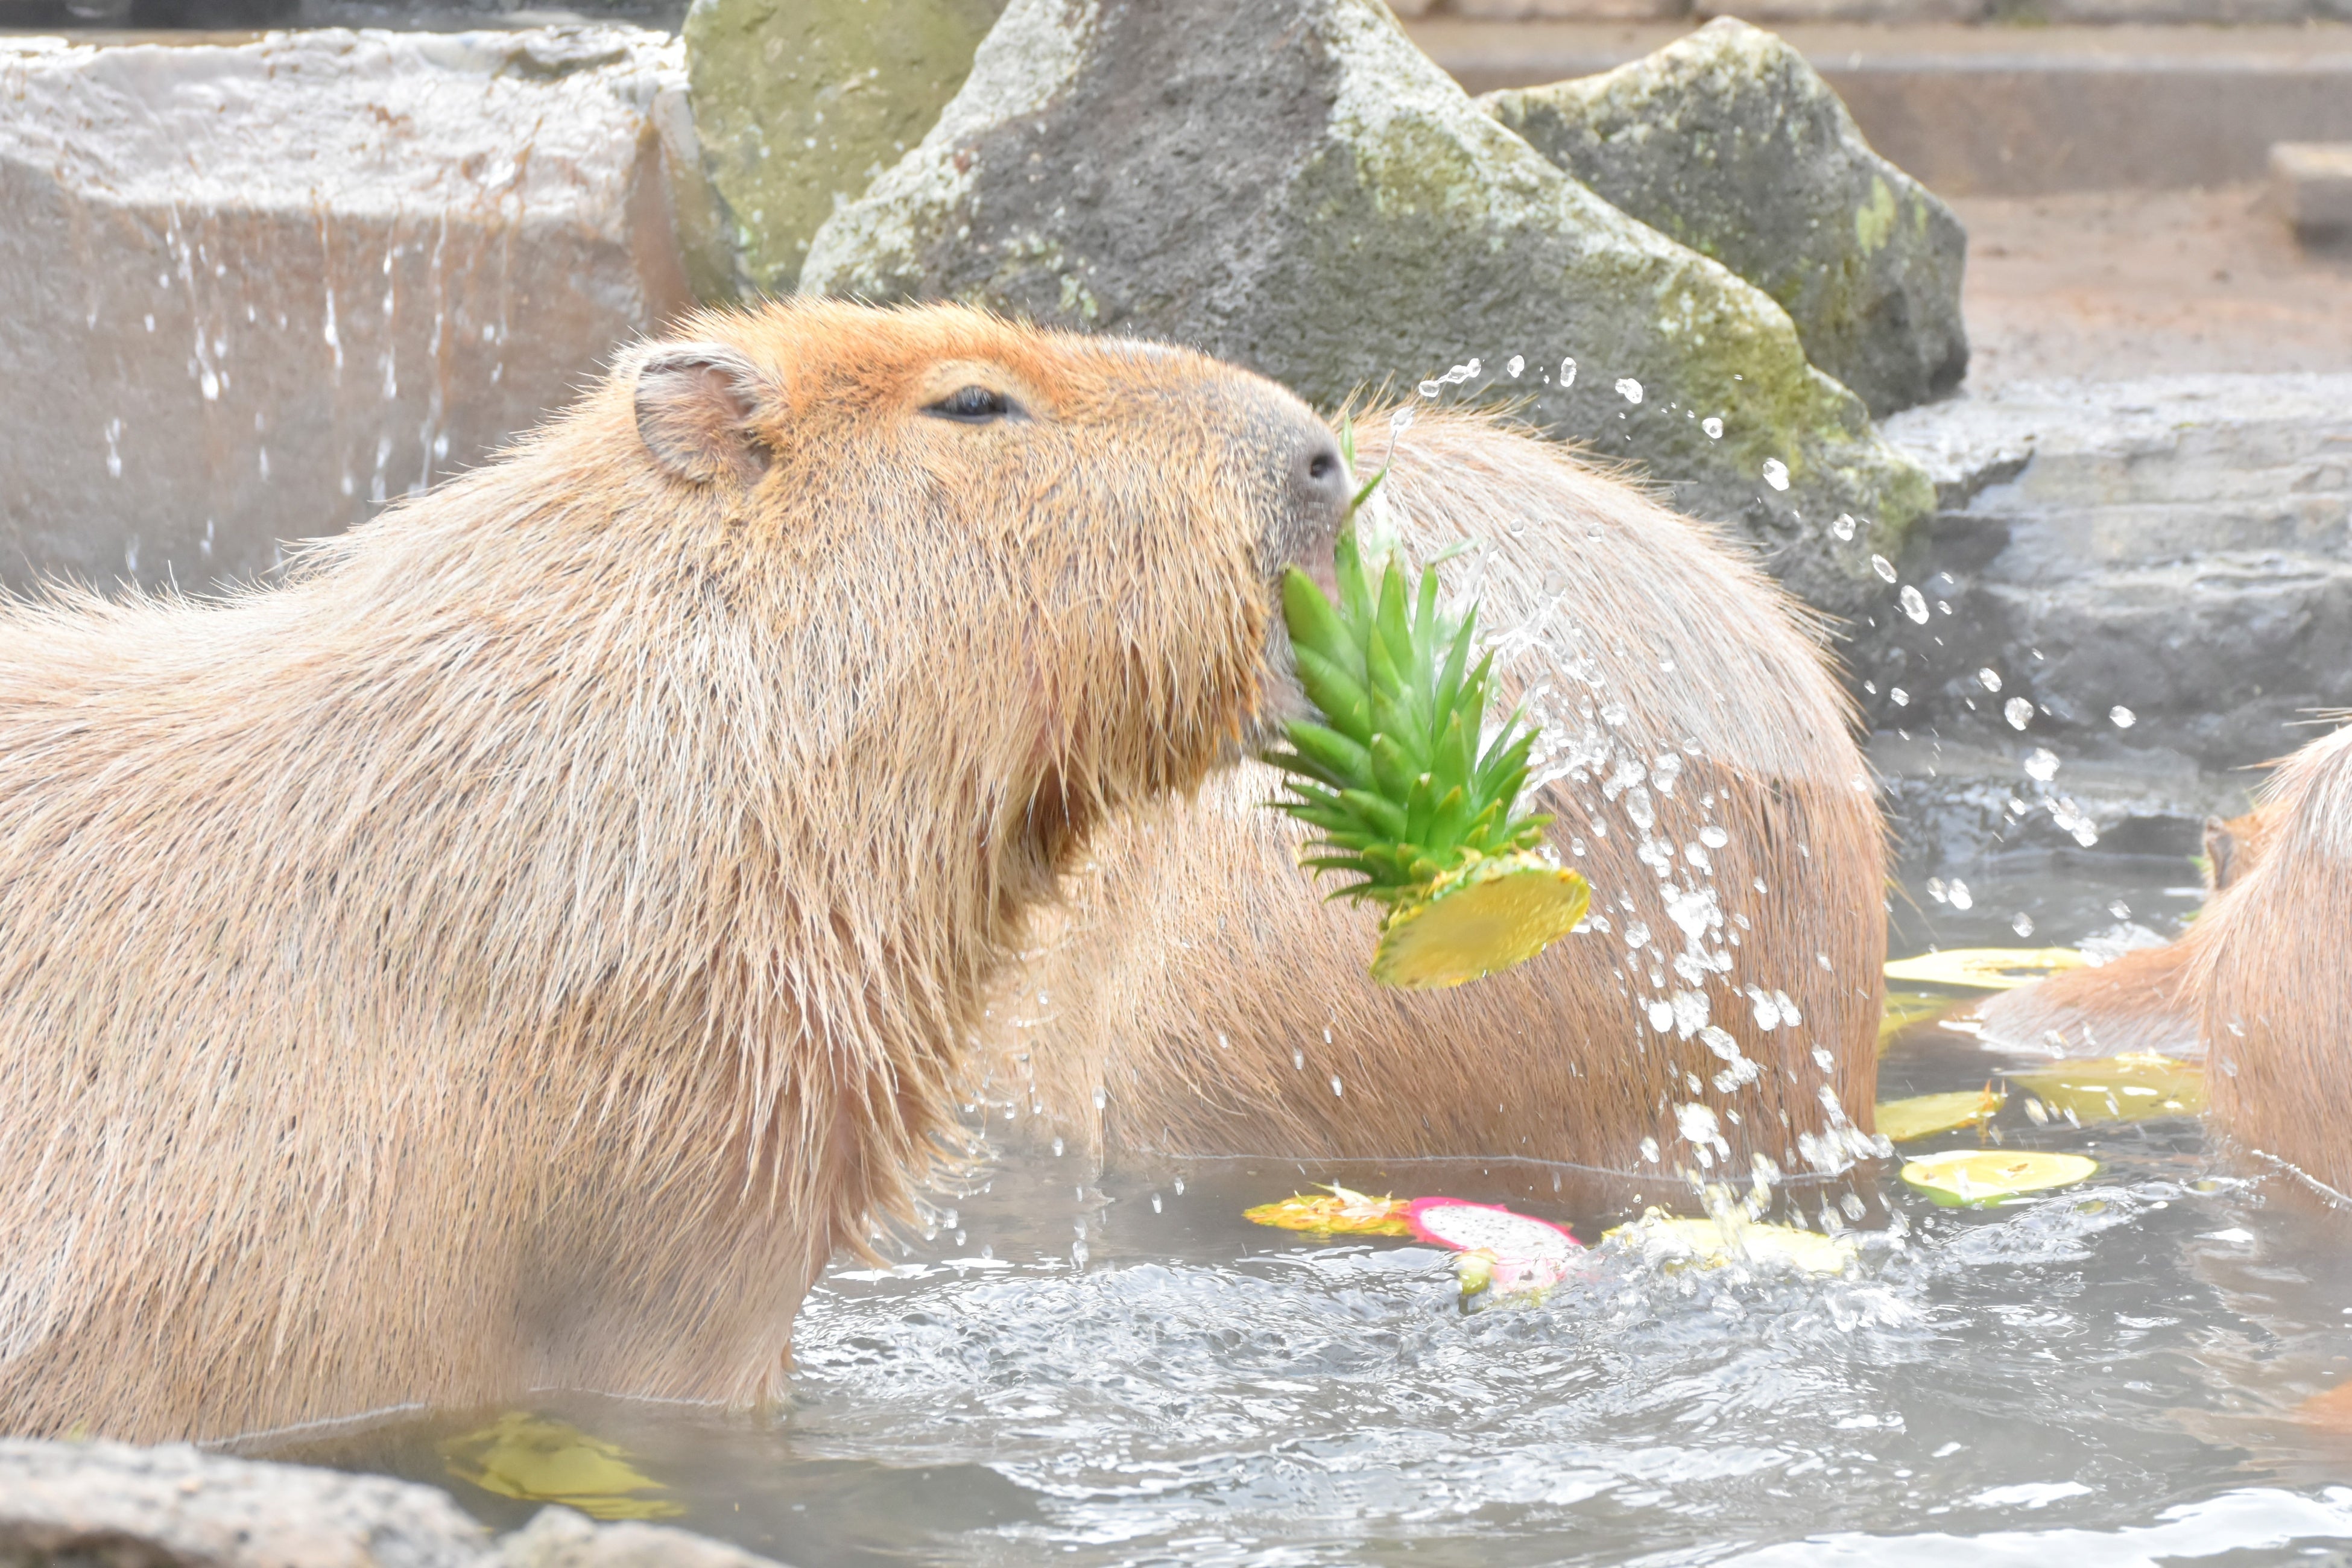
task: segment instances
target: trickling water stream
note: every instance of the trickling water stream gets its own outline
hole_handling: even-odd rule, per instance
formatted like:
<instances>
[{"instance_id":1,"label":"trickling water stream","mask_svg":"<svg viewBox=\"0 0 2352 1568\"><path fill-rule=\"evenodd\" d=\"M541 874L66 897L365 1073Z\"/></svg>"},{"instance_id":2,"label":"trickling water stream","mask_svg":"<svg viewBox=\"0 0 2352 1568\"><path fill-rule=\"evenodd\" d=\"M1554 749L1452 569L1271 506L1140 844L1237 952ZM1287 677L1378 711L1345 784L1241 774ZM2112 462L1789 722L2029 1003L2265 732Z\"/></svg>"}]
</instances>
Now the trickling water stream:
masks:
<instances>
[{"instance_id":1,"label":"trickling water stream","mask_svg":"<svg viewBox=\"0 0 2352 1568\"><path fill-rule=\"evenodd\" d=\"M1302 1170L1285 1162L1230 1163L1097 1188L1053 1158L997 1169L897 1270L839 1266L802 1313L795 1410L775 1424L606 1402L551 1399L541 1411L623 1446L688 1525L799 1563L1901 1563L2352 1561L2351 1420L2336 1432L2296 1417L2301 1402L2352 1378L2352 1276L2340 1218L2311 1215L2209 1160L2193 1119L2037 1128L2012 1100L1996 1124L2008 1144L2080 1151L2103 1163L2089 1184L1987 1211L1937 1210L1884 1172L1874 1182L1906 1229L1867 1232L1860 1267L1842 1279L1656 1271L1606 1247L1545 1303L1464 1314L1444 1256L1402 1240L1317 1241L1248 1226L1239 1210L1335 1174L1402 1194L1439 1190L1565 1218L1588 1240L1622 1215L1561 1213L1546 1166ZM2194 904L2185 861L2092 856L1975 872L1965 911L1914 885L1895 916L1895 945L2015 944L2013 916L2029 914L2035 943L2074 942L2131 920L2169 936ZM435 1444L495 1412L422 1419L300 1452L442 1482L488 1520L514 1521L530 1509L450 1479ZM1980 1084L1996 1060L1965 1037L1914 1028L1886 1057L1885 1097ZM1907 1152L1973 1143L1953 1132Z\"/></svg>"}]
</instances>

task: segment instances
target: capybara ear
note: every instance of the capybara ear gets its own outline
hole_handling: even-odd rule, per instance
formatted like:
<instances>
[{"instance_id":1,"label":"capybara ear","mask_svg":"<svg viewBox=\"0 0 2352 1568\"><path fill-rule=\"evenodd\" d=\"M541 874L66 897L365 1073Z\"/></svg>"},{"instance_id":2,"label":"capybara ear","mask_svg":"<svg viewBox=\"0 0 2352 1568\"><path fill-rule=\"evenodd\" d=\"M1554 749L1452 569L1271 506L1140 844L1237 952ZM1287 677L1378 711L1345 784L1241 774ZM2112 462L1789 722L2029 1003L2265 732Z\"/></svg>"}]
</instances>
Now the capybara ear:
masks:
<instances>
[{"instance_id":1,"label":"capybara ear","mask_svg":"<svg viewBox=\"0 0 2352 1568\"><path fill-rule=\"evenodd\" d=\"M2230 885L2238 868L2234 864L2238 847L2230 823L2216 816L2208 816L2203 826L2202 847L2205 861L2205 879L2208 891L2218 891Z\"/></svg>"},{"instance_id":2,"label":"capybara ear","mask_svg":"<svg viewBox=\"0 0 2352 1568\"><path fill-rule=\"evenodd\" d=\"M635 405L637 427L646 447L663 468L682 479L703 484L725 478L750 484L767 470L772 454L751 423L760 400L758 370L740 352L719 343L701 342L665 346L641 365L636 377Z\"/></svg>"}]
</instances>

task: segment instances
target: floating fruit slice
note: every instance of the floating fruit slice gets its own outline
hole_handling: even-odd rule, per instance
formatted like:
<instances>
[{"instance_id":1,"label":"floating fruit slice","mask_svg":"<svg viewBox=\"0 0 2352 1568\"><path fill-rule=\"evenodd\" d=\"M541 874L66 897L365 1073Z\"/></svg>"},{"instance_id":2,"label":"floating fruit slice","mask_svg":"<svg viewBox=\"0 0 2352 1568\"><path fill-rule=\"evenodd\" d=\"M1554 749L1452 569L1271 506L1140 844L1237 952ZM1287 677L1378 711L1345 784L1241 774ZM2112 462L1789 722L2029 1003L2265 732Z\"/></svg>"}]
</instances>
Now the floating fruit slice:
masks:
<instances>
[{"instance_id":1,"label":"floating fruit slice","mask_svg":"<svg viewBox=\"0 0 2352 1568\"><path fill-rule=\"evenodd\" d=\"M1670 1269L1681 1267L1717 1268L1736 1261L1791 1268L1818 1275L1841 1273L1858 1253L1852 1237L1827 1236L1782 1225L1749 1222L1732 1215L1718 1218L1675 1217L1653 1209L1640 1219L1606 1232L1603 1239L1639 1252L1647 1262Z\"/></svg>"},{"instance_id":2,"label":"floating fruit slice","mask_svg":"<svg viewBox=\"0 0 2352 1568\"><path fill-rule=\"evenodd\" d=\"M1876 1130L1895 1142L1906 1142L1987 1121L1998 1111L2006 1097L1989 1089L1923 1095L1876 1105L1874 1120Z\"/></svg>"},{"instance_id":3,"label":"floating fruit slice","mask_svg":"<svg viewBox=\"0 0 2352 1568\"><path fill-rule=\"evenodd\" d=\"M1434 1196L1415 1199L1405 1205L1405 1217L1412 1234L1421 1239L1460 1251L1487 1251L1501 1258L1568 1258L1581 1247L1565 1227L1496 1205L1479 1205L1448 1197Z\"/></svg>"},{"instance_id":4,"label":"floating fruit slice","mask_svg":"<svg viewBox=\"0 0 2352 1568\"><path fill-rule=\"evenodd\" d=\"M1879 1044L1882 1051L1894 1036L1911 1025L1934 1017L1955 1005L1955 999L1946 993L1889 989L1885 995L1878 1032Z\"/></svg>"},{"instance_id":5,"label":"floating fruit slice","mask_svg":"<svg viewBox=\"0 0 2352 1568\"><path fill-rule=\"evenodd\" d=\"M1948 949L1886 963L1883 971L1888 979L1978 990L2000 991L2019 988L2061 971L2082 967L2089 962L2081 952L2071 948L2016 949Z\"/></svg>"},{"instance_id":6,"label":"floating fruit slice","mask_svg":"<svg viewBox=\"0 0 2352 1568\"><path fill-rule=\"evenodd\" d=\"M2080 1155L2028 1151L1961 1151L1926 1154L1902 1167L1900 1177L1941 1206L1965 1206L1993 1203L2010 1196L2067 1185L2084 1180L2099 1168L2095 1161Z\"/></svg>"},{"instance_id":7,"label":"floating fruit slice","mask_svg":"<svg viewBox=\"0 0 2352 1568\"><path fill-rule=\"evenodd\" d=\"M667 1489L635 1469L624 1448L563 1422L520 1412L509 1412L485 1427L439 1445L448 1474L494 1494L530 1502L562 1504L603 1521L674 1518L685 1510L656 1494Z\"/></svg>"},{"instance_id":8,"label":"floating fruit slice","mask_svg":"<svg viewBox=\"0 0 2352 1568\"><path fill-rule=\"evenodd\" d=\"M2072 1059L2005 1074L2009 1079L2061 1115L2071 1111L2076 1124L2168 1115L2196 1114L2205 1107L2205 1084L2198 1067L2156 1053L2129 1053L2105 1058Z\"/></svg>"},{"instance_id":9,"label":"floating fruit slice","mask_svg":"<svg viewBox=\"0 0 2352 1568\"><path fill-rule=\"evenodd\" d=\"M1435 880L1423 898L1396 907L1384 921L1370 968L1374 980L1401 989L1422 990L1450 987L1525 962L1572 931L1585 915L1591 889L1583 877L1526 852L1491 858L1475 856Z\"/></svg>"},{"instance_id":10,"label":"floating fruit slice","mask_svg":"<svg viewBox=\"0 0 2352 1568\"><path fill-rule=\"evenodd\" d=\"M1371 1197L1334 1184L1318 1195L1298 1195L1244 1210L1244 1217L1260 1226L1324 1234L1403 1236L1413 1234L1405 1215L1407 1203L1389 1196Z\"/></svg>"}]
</instances>

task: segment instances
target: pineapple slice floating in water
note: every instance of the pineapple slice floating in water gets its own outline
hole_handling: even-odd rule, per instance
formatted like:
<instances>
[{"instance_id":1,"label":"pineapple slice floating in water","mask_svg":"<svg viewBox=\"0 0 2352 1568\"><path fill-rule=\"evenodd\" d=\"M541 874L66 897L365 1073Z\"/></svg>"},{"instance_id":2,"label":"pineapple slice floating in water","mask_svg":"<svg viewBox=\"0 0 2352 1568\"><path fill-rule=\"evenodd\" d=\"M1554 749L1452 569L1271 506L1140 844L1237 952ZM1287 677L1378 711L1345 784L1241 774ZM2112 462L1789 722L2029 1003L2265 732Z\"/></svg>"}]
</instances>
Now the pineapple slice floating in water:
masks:
<instances>
[{"instance_id":1,"label":"pineapple slice floating in water","mask_svg":"<svg viewBox=\"0 0 2352 1568\"><path fill-rule=\"evenodd\" d=\"M1591 893L1585 879L1539 851L1549 815L1514 815L1534 734L1513 718L1483 749L1479 742L1490 694L1491 654L1469 667L1476 611L1450 626L1438 614L1435 570L1424 567L1412 603L1392 554L1375 583L1360 553L1353 522L1342 530L1337 548L1338 605L1295 567L1284 580L1284 607L1302 686L1326 721L1289 724L1290 750L1267 759L1288 774L1289 798L1273 803L1319 832L1304 866L1359 877L1330 895L1387 907L1370 970L1374 980L1405 990L1456 985L1533 958L1582 921Z\"/></svg>"}]
</instances>

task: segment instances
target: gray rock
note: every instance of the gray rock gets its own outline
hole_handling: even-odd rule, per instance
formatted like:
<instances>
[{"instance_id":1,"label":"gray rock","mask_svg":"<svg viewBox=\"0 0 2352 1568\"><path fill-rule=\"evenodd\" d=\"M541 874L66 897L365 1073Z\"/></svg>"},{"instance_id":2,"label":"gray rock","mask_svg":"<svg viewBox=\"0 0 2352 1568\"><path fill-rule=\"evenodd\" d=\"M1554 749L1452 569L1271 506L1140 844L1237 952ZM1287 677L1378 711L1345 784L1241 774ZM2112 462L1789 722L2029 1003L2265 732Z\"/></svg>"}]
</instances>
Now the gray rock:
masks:
<instances>
[{"instance_id":1,"label":"gray rock","mask_svg":"<svg viewBox=\"0 0 2352 1568\"><path fill-rule=\"evenodd\" d=\"M613 350L693 302L688 264L675 232L716 232L699 207L698 161L683 100L683 54L673 39L635 28L583 26L468 35L298 32L226 47L89 46L27 37L0 44L0 582L20 588L45 575L196 587L270 568L281 540L331 531L480 458L574 393Z\"/></svg>"},{"instance_id":2,"label":"gray rock","mask_svg":"<svg viewBox=\"0 0 2352 1568\"><path fill-rule=\"evenodd\" d=\"M2257 765L2308 740L2313 710L2352 705L2352 375L2184 375L2105 385L2010 385L1992 396L1920 408L1888 422L1889 437L1918 456L1938 480L1940 508L1901 565L1927 620L1915 623L1889 585L1864 627L1891 637L1871 648L1860 670L1875 722L1959 742L2048 746L2059 756L2116 760L2171 753L2214 771ZM2014 702L2025 728L2014 730L2003 711Z\"/></svg>"},{"instance_id":3,"label":"gray rock","mask_svg":"<svg viewBox=\"0 0 2352 1568\"><path fill-rule=\"evenodd\" d=\"M963 298L1052 324L1180 341L1255 367L1328 405L1394 378L1430 379L1433 396L1525 400L1528 418L1610 458L1638 460L1688 511L1739 524L1766 547L1772 568L1814 605L1843 611L1869 597L1871 551L1889 552L1930 500L1924 477L1879 440L1860 401L1808 364L1786 313L1749 284L1602 203L1485 113L1407 40L1377 0L1166 0L1148 6L1092 0L1015 0L979 50L971 76L920 145L819 231L801 281L803 289L886 299ZM1867 519L1855 541L1835 543L1829 526L1843 512Z\"/></svg>"},{"instance_id":4,"label":"gray rock","mask_svg":"<svg viewBox=\"0 0 2352 1568\"><path fill-rule=\"evenodd\" d=\"M183 1446L142 1448L110 1443L66 1444L0 1438L0 1563L14 1568L483 1568L492 1547L488 1534L443 1492L387 1479L226 1458Z\"/></svg>"},{"instance_id":5,"label":"gray rock","mask_svg":"<svg viewBox=\"0 0 2352 1568\"><path fill-rule=\"evenodd\" d=\"M495 1560L481 1568L775 1568L770 1561L729 1545L670 1528L634 1521L598 1525L571 1509L551 1507L541 1510L526 1527L501 1540Z\"/></svg>"},{"instance_id":6,"label":"gray rock","mask_svg":"<svg viewBox=\"0 0 2352 1568\"><path fill-rule=\"evenodd\" d=\"M1003 7L1003 0L697 0L684 21L694 116L710 178L732 210L739 286L754 292L790 292L799 276L810 240L838 202L852 198L919 141L966 78L977 46Z\"/></svg>"},{"instance_id":7,"label":"gray rock","mask_svg":"<svg viewBox=\"0 0 2352 1568\"><path fill-rule=\"evenodd\" d=\"M1812 363L1845 384L1882 416L1939 396L1960 383L1969 357L1960 301L1967 235L1948 206L1870 148L1838 98L1797 51L1771 34L1725 16L1648 57L1598 76L1486 95L1478 103L1597 195L1657 230L1719 261L1770 295L1789 311Z\"/></svg>"},{"instance_id":8,"label":"gray rock","mask_svg":"<svg viewBox=\"0 0 2352 1568\"><path fill-rule=\"evenodd\" d=\"M153 1447L0 1439L0 1564L9 1568L777 1568L770 1560L682 1531L635 1522L598 1525L568 1508L544 1508L525 1528L496 1542L439 1489L385 1478L221 1457L183 1444Z\"/></svg>"}]
</instances>

